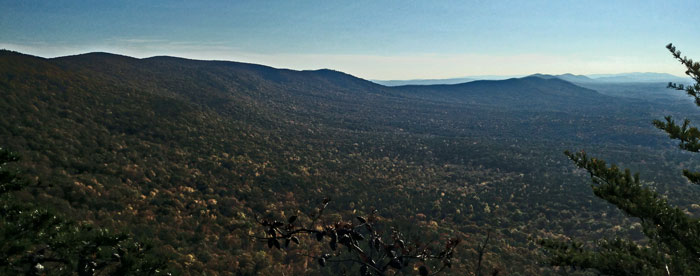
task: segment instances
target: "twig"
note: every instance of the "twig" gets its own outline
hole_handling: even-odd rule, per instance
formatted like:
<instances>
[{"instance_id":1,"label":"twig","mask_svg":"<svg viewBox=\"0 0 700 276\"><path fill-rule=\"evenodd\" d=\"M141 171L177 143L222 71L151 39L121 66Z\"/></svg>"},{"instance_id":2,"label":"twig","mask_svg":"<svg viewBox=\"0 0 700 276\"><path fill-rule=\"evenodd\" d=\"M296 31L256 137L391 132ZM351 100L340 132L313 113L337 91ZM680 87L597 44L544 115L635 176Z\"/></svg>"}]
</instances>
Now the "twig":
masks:
<instances>
[{"instance_id":1,"label":"twig","mask_svg":"<svg viewBox=\"0 0 700 276\"><path fill-rule=\"evenodd\" d=\"M476 273L477 276L481 276L481 266L484 253L490 237L490 233L491 231L490 228L487 232L487 235L483 244L479 246L478 251L479 255L478 256L478 261Z\"/></svg>"}]
</instances>

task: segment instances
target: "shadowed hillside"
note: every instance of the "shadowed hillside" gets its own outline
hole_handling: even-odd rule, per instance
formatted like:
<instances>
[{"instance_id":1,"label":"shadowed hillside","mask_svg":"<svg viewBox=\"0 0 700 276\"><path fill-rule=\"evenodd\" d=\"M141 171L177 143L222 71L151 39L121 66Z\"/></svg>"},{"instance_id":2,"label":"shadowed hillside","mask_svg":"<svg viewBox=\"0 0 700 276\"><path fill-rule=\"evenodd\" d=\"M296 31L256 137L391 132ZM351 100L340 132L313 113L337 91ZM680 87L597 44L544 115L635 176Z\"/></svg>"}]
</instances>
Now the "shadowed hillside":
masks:
<instances>
[{"instance_id":1,"label":"shadowed hillside","mask_svg":"<svg viewBox=\"0 0 700 276\"><path fill-rule=\"evenodd\" d=\"M545 79L538 77L526 77L524 78L515 78L504 80L486 80L450 85L412 86L403 86L394 88L418 98L430 100L436 99L447 102L455 102L475 104L485 104L516 109L549 109L554 110L561 109L590 108L608 102L610 98L603 96L595 91L577 86L569 82L556 78Z\"/></svg>"}]
</instances>

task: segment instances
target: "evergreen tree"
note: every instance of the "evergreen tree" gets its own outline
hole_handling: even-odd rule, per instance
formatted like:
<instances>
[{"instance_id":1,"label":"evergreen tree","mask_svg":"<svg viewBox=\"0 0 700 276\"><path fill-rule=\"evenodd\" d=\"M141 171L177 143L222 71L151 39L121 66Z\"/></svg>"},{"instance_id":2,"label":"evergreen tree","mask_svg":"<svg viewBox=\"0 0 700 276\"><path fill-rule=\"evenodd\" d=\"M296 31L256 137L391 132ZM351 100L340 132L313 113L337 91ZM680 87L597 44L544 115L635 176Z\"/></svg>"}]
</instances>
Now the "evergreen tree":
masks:
<instances>
[{"instance_id":1,"label":"evergreen tree","mask_svg":"<svg viewBox=\"0 0 700 276\"><path fill-rule=\"evenodd\" d=\"M690 217L679 208L669 205L667 200L651 189L642 185L637 174L632 175L629 170L622 170L614 165L608 166L605 161L587 156L585 152L565 153L578 167L589 172L593 182L592 188L595 195L611 203L628 215L639 219L647 240L642 243L620 238L600 240L595 248L586 247L583 242L567 242L552 240L541 240L541 244L549 256L549 264L556 266L567 266L575 268L594 269L605 275L700 275L700 220ZM686 119L679 125L668 115L664 121L654 120L653 125L666 132L672 138L680 141L679 145L682 150L693 152L700 152L700 131ZM670 88L682 90L695 99L696 105L700 106L700 64L682 55L673 45L669 44L667 48L687 69L686 74L694 80L694 84L686 86L679 84L669 83ZM691 183L700 184L700 173L683 169L683 174Z\"/></svg>"}]
</instances>

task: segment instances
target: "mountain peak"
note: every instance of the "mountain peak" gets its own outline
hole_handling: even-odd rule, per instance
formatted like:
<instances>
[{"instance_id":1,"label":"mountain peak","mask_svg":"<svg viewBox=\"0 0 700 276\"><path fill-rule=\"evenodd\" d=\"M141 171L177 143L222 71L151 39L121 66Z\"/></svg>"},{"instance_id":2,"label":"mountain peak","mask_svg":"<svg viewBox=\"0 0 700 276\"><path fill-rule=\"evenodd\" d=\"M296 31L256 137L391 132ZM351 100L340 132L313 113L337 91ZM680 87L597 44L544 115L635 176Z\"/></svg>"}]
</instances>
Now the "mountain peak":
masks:
<instances>
[{"instance_id":1,"label":"mountain peak","mask_svg":"<svg viewBox=\"0 0 700 276\"><path fill-rule=\"evenodd\" d=\"M105 52L89 52L87 53L64 56L61 57L51 58L52 60L79 59L127 59L136 60L137 58L132 57L124 55L117 54Z\"/></svg>"},{"instance_id":2,"label":"mountain peak","mask_svg":"<svg viewBox=\"0 0 700 276\"><path fill-rule=\"evenodd\" d=\"M558 75L554 75L537 73L529 76L530 77L536 77L546 79L558 79L574 83L585 83L594 81L594 80L586 76L582 75L577 75L570 73L566 73Z\"/></svg>"},{"instance_id":3,"label":"mountain peak","mask_svg":"<svg viewBox=\"0 0 700 276\"><path fill-rule=\"evenodd\" d=\"M525 77L523 78L531 77L535 77L539 78L548 79L555 78L556 76L548 74L536 73L534 74L532 74Z\"/></svg>"}]
</instances>

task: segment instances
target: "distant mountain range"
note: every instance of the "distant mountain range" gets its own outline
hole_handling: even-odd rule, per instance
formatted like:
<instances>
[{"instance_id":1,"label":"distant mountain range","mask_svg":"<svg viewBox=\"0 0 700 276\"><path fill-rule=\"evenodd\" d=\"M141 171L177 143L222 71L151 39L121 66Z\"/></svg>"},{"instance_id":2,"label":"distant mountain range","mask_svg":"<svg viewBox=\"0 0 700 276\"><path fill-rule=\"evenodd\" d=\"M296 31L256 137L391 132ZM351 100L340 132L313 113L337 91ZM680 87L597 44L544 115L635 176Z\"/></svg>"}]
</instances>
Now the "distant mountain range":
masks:
<instances>
[{"instance_id":1,"label":"distant mountain range","mask_svg":"<svg viewBox=\"0 0 700 276\"><path fill-rule=\"evenodd\" d=\"M566 109L604 105L608 97L593 90L581 87L563 79L554 77L546 77L530 76L521 78L514 78L503 80L481 80L458 84L430 85L413 85L394 87L399 92L403 94L428 100L437 100L446 102L500 106L516 109Z\"/></svg>"},{"instance_id":2,"label":"distant mountain range","mask_svg":"<svg viewBox=\"0 0 700 276\"><path fill-rule=\"evenodd\" d=\"M595 80L583 75L576 75L568 73L566 74L556 75L552 75L536 73L537 74L529 75L532 77L536 77L546 79L559 79L574 83L582 83L595 82Z\"/></svg>"},{"instance_id":3,"label":"distant mountain range","mask_svg":"<svg viewBox=\"0 0 700 276\"><path fill-rule=\"evenodd\" d=\"M636 82L676 82L689 83L690 79L669 74L665 73L655 73L647 72L645 73L635 73L613 74L600 74L590 75L590 77L597 81L606 82L616 82L620 83L625 82L629 83Z\"/></svg>"},{"instance_id":4,"label":"distant mountain range","mask_svg":"<svg viewBox=\"0 0 700 276\"><path fill-rule=\"evenodd\" d=\"M682 83L690 83L691 79L664 73L657 73L647 72L643 73L635 72L633 73L607 74L577 75L569 73L557 75L544 74L538 73L530 75L530 76L548 79L557 78L575 83L665 83L669 82ZM389 86L416 85L451 84L455 84L479 80L497 80L511 78L511 76L476 76L472 77L455 78L441 79L427 79L405 80L372 80L373 82L384 85Z\"/></svg>"}]
</instances>

